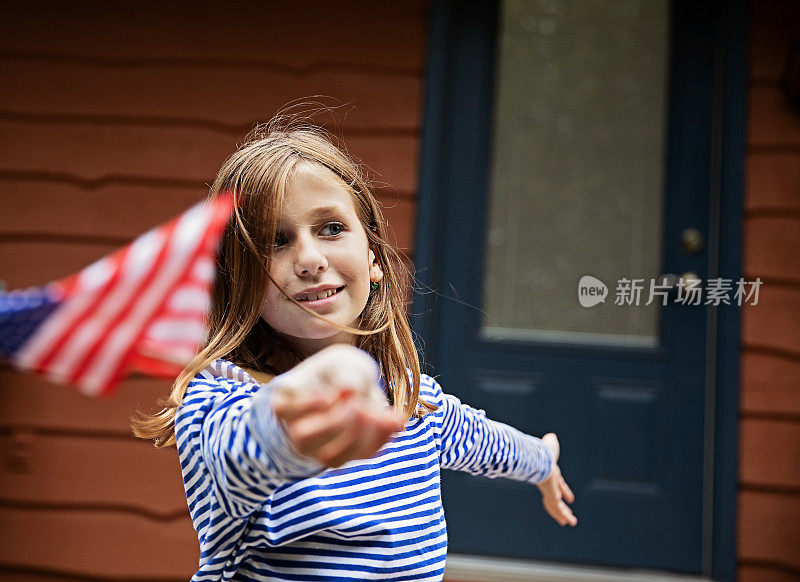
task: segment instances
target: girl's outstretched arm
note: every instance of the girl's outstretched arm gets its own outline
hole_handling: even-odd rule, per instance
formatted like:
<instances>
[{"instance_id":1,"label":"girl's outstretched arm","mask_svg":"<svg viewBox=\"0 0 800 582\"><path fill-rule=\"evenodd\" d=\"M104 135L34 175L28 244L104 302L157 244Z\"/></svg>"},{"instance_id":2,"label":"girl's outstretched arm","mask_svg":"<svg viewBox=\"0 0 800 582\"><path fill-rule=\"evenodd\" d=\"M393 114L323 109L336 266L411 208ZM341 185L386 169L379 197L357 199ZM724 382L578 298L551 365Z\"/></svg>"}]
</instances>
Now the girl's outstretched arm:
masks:
<instances>
[{"instance_id":1,"label":"girl's outstretched arm","mask_svg":"<svg viewBox=\"0 0 800 582\"><path fill-rule=\"evenodd\" d=\"M543 440L524 433L506 424L486 418L485 413L460 402L458 398L440 392L438 385L434 383L442 397L441 464L443 468L453 469L492 478L503 477L537 484L542 492L545 509L561 525L575 525L577 521L565 501L572 503L574 497L562 477L557 462L559 452L558 441L552 432Z\"/></svg>"}]
</instances>

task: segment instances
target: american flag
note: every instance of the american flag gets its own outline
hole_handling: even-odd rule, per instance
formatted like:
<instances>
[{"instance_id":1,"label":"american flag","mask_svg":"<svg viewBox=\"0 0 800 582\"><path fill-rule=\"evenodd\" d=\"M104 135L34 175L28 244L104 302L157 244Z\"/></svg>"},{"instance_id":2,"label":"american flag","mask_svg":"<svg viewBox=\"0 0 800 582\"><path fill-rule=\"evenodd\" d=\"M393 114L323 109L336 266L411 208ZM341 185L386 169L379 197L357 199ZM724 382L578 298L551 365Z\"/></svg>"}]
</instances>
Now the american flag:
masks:
<instances>
[{"instance_id":1,"label":"american flag","mask_svg":"<svg viewBox=\"0 0 800 582\"><path fill-rule=\"evenodd\" d=\"M223 230L233 208L233 196L226 194L195 206L170 222L153 229L118 251L97 261L76 274L45 286L0 294L0 355L18 369L42 373L55 382L71 384L88 395L107 395L127 372L135 370L158 376L174 376L192 358L204 336L216 255Z\"/></svg>"}]
</instances>

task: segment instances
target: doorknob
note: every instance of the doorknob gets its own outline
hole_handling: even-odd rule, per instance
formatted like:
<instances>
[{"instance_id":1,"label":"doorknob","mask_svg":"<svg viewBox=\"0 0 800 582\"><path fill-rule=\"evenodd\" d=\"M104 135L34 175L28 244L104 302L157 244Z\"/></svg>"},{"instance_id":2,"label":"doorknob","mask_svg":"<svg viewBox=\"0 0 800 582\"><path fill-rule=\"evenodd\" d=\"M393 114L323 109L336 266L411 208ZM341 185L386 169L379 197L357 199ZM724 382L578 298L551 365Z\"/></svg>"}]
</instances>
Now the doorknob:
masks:
<instances>
[{"instance_id":1,"label":"doorknob","mask_svg":"<svg viewBox=\"0 0 800 582\"><path fill-rule=\"evenodd\" d=\"M685 252L690 255L695 255L701 252L704 247L704 238L698 229L694 228L689 228L684 230L681 236L681 242Z\"/></svg>"}]
</instances>

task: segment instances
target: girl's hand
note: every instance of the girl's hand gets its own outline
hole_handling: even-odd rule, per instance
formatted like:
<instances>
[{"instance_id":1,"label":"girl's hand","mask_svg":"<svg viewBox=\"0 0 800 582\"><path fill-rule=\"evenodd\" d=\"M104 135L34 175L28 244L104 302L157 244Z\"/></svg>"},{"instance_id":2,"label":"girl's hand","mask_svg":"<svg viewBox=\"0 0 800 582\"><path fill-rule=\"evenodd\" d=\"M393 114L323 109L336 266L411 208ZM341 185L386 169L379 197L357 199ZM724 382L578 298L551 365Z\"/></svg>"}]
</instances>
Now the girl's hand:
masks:
<instances>
[{"instance_id":1,"label":"girl's hand","mask_svg":"<svg viewBox=\"0 0 800 582\"><path fill-rule=\"evenodd\" d=\"M574 494L564 480L557 462L560 452L560 447L557 437L554 433L548 433L541 438L551 451L554 457L554 461L551 473L548 479L537 484L542 494L542 501L545 509L550 516L562 526L568 525L573 526L577 525L577 520L568 504L574 502Z\"/></svg>"},{"instance_id":2,"label":"girl's hand","mask_svg":"<svg viewBox=\"0 0 800 582\"><path fill-rule=\"evenodd\" d=\"M378 383L379 375L377 364L368 354L352 346L336 345L325 349L310 357L281 377L274 386L273 405L274 412L285 428L287 436L297 452L304 456L313 458L328 467L337 467L353 459L371 457L391 438L392 434L402 429L404 418L390 408Z\"/></svg>"}]
</instances>

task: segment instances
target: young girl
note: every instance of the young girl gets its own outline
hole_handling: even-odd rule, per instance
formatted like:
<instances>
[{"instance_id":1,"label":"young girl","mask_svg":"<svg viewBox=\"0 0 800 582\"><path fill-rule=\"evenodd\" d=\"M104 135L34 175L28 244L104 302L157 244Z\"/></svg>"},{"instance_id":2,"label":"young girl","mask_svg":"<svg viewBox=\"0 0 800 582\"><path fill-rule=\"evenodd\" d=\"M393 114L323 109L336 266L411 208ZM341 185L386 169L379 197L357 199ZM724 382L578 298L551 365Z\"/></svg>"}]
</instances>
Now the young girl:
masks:
<instances>
[{"instance_id":1,"label":"young girl","mask_svg":"<svg viewBox=\"0 0 800 582\"><path fill-rule=\"evenodd\" d=\"M134 423L137 436L155 440L157 446L177 445L189 508L201 549L199 569L192 580L442 580L448 541L440 493L440 468L455 469L489 477L506 477L539 485L546 511L561 525L578 523L566 503L574 500L556 465L560 447L553 433L539 440L488 418L443 392L435 380L422 374L404 310L404 274L400 257L387 241L385 220L358 166L316 127L273 123L250 133L244 145L225 162L212 187L212 195L232 191L238 204L224 235L213 294L208 343L179 377L164 410Z\"/></svg>"}]
</instances>

